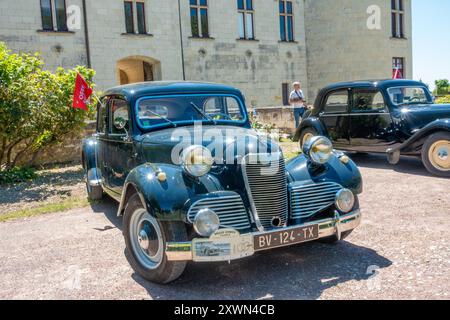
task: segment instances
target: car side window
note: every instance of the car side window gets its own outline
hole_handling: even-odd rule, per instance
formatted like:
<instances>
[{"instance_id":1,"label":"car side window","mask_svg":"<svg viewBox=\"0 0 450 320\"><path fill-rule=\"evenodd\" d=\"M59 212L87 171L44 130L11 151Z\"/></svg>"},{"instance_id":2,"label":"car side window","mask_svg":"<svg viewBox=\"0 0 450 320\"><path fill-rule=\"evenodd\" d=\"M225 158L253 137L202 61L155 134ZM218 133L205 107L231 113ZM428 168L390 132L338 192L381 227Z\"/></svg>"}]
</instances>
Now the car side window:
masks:
<instances>
[{"instance_id":1,"label":"car side window","mask_svg":"<svg viewBox=\"0 0 450 320\"><path fill-rule=\"evenodd\" d=\"M379 90L367 89L356 89L353 93L353 97L352 112L386 112L386 105L382 94Z\"/></svg>"},{"instance_id":2,"label":"car side window","mask_svg":"<svg viewBox=\"0 0 450 320\"><path fill-rule=\"evenodd\" d=\"M347 90L340 90L330 94L327 98L324 110L326 114L347 113L348 111L349 99Z\"/></svg>"},{"instance_id":3,"label":"car side window","mask_svg":"<svg viewBox=\"0 0 450 320\"><path fill-rule=\"evenodd\" d=\"M109 104L110 116L111 121L110 122L110 133L113 134L126 134L129 129L129 115L128 104L125 100L119 99L111 99ZM126 125L124 129L119 129L114 125L119 118L124 121L125 119Z\"/></svg>"},{"instance_id":4,"label":"car side window","mask_svg":"<svg viewBox=\"0 0 450 320\"><path fill-rule=\"evenodd\" d=\"M107 108L106 110L107 99L102 99L102 103L99 102L97 106L97 133L106 133L107 123L108 123L107 118Z\"/></svg>"}]
</instances>

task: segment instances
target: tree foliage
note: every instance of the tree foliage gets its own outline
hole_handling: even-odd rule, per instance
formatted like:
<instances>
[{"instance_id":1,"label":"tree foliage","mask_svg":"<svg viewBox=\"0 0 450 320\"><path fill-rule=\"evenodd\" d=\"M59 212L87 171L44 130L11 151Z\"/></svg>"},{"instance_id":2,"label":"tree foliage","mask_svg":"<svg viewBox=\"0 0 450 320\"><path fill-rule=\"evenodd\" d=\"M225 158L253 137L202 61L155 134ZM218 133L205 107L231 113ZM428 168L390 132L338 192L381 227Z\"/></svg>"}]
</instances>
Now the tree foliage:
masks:
<instances>
[{"instance_id":1,"label":"tree foliage","mask_svg":"<svg viewBox=\"0 0 450 320\"><path fill-rule=\"evenodd\" d=\"M436 91L437 95L445 95L449 93L450 82L446 79L442 79L440 80L436 80L435 83L436 87Z\"/></svg>"},{"instance_id":2,"label":"tree foliage","mask_svg":"<svg viewBox=\"0 0 450 320\"><path fill-rule=\"evenodd\" d=\"M38 54L32 55L11 53L4 44L0 42L0 169L12 169L25 158L30 159L26 165L32 165L41 150L62 141L66 135L82 130L86 124L86 120L93 117L94 109L91 105L88 112L71 107L76 76L78 72L93 86L91 79L94 75L94 71L80 66L70 70L59 68L53 73L42 68L44 64Z\"/></svg>"}]
</instances>

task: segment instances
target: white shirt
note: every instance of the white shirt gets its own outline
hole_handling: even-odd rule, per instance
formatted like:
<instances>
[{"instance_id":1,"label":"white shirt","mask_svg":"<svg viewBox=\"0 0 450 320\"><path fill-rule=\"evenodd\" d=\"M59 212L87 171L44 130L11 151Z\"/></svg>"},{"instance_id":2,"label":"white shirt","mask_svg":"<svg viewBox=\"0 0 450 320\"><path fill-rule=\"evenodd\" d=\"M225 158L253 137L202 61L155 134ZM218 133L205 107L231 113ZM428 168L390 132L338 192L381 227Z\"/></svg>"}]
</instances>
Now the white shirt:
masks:
<instances>
[{"instance_id":1,"label":"white shirt","mask_svg":"<svg viewBox=\"0 0 450 320\"><path fill-rule=\"evenodd\" d=\"M296 91L297 90L293 90L290 95L290 98L288 99L292 100L299 99L299 96L303 101L304 99L304 95L302 90ZM302 108L304 107L304 103L301 101L297 101L299 102L295 102L294 105L295 108Z\"/></svg>"}]
</instances>

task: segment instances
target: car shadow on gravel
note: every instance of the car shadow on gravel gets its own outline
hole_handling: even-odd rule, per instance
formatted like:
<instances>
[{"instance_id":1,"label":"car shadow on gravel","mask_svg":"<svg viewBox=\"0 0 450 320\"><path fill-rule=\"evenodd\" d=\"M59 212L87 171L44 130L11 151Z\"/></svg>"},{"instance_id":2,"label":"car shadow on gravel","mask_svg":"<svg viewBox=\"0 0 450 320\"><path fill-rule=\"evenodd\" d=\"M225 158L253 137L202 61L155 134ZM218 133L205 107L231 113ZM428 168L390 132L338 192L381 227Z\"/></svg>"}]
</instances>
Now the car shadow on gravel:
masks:
<instances>
[{"instance_id":1,"label":"car shadow on gravel","mask_svg":"<svg viewBox=\"0 0 450 320\"><path fill-rule=\"evenodd\" d=\"M134 272L132 278L147 291L150 297L154 299L170 300L185 299L216 300L246 299L250 300L261 299L316 299L320 297L324 290L349 281L354 281L355 290L359 286L369 286L372 282L364 280L369 280L376 274L377 270L389 267L392 262L371 249L344 241L335 245L329 245L313 242L288 248L284 248L255 254L254 256L242 260L220 263L197 263L189 262L184 274L176 281L167 285L158 285L147 281ZM112 225L98 231L109 230L112 226L122 230L122 218L117 217L117 202L107 197L101 202L91 204L94 212L105 215Z\"/></svg>"},{"instance_id":2,"label":"car shadow on gravel","mask_svg":"<svg viewBox=\"0 0 450 320\"><path fill-rule=\"evenodd\" d=\"M65 197L69 197L73 194L71 188L83 181L83 170L80 165L75 167L60 171L53 171L49 170L39 174L38 178L30 182L19 183L0 186L0 204L11 204L15 203L19 200L30 202L39 201L44 201L54 196Z\"/></svg>"},{"instance_id":3,"label":"car shadow on gravel","mask_svg":"<svg viewBox=\"0 0 450 320\"><path fill-rule=\"evenodd\" d=\"M388 170L397 172L423 176L430 177L439 178L429 173L423 165L420 158L416 157L408 156L401 156L400 161L397 165L391 165L387 160L386 155L382 154L363 154L359 153L355 154L349 153L349 157L360 167L366 168L370 168ZM441 179L447 179L446 177Z\"/></svg>"},{"instance_id":4,"label":"car shadow on gravel","mask_svg":"<svg viewBox=\"0 0 450 320\"><path fill-rule=\"evenodd\" d=\"M252 257L229 263L213 263L209 264L189 263L185 272L180 279L171 284L165 286L157 285L148 282L137 274L133 274L133 279L148 291L149 295L154 299L175 299L226 300L237 299L244 300L267 299L300 299L310 300L319 298L324 290L349 281L354 281L355 289L364 286L370 288L371 282L367 280L374 276L379 269L388 267L393 263L373 250L355 245L347 241L336 245L326 245L318 243L310 243L294 247L276 250L257 254Z\"/></svg>"}]
</instances>

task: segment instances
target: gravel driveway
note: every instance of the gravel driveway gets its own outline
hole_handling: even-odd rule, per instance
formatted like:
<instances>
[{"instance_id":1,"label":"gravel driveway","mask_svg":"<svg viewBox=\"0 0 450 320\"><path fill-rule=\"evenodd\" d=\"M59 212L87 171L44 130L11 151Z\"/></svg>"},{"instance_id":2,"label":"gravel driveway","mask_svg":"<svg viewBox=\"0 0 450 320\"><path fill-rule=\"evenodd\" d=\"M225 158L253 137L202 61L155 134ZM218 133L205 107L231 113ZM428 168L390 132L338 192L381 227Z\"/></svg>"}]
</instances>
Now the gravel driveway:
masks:
<instances>
[{"instance_id":1,"label":"gravel driveway","mask_svg":"<svg viewBox=\"0 0 450 320\"><path fill-rule=\"evenodd\" d=\"M87 208L0 224L0 298L9 299L231 299L450 299L450 180L430 177L417 159L406 158L396 167L388 165L383 156L354 156L364 176L365 190L360 200L364 215L363 225L344 242L333 246L314 243L259 254L241 261L231 263L199 264L190 263L183 277L169 286L154 285L145 281L131 270L124 255L124 244L121 233L121 221L114 216L118 206L110 200Z\"/></svg>"}]
</instances>

